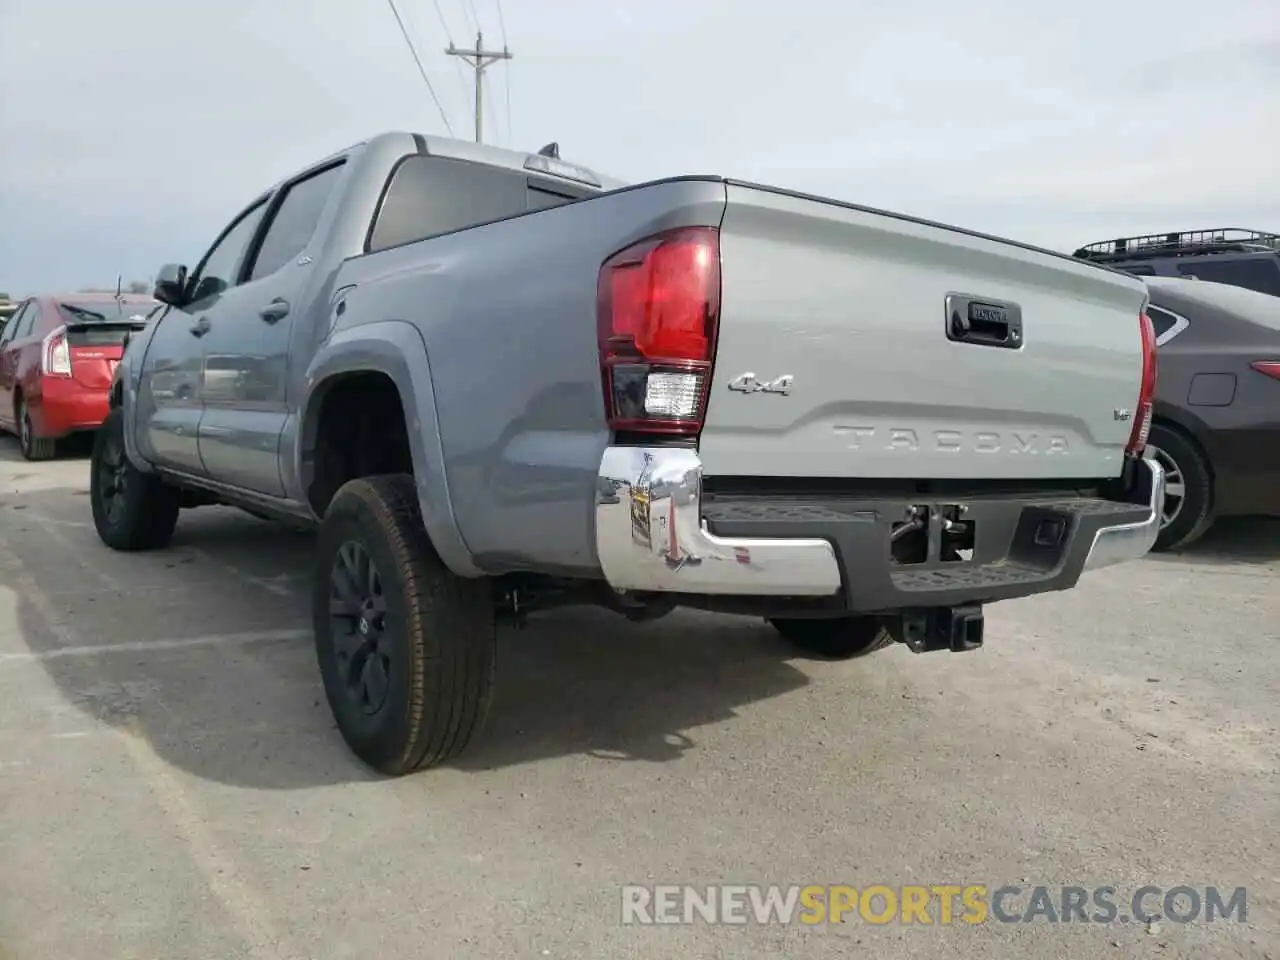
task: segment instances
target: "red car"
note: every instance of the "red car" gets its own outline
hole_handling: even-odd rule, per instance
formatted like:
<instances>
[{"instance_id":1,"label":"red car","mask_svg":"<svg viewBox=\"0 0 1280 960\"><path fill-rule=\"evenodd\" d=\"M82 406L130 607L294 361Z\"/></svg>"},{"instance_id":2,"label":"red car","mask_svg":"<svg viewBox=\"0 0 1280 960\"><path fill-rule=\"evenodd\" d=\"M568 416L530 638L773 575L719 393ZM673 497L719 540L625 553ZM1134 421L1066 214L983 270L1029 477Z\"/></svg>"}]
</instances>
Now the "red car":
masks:
<instances>
[{"instance_id":1,"label":"red car","mask_svg":"<svg viewBox=\"0 0 1280 960\"><path fill-rule=\"evenodd\" d=\"M23 456L32 461L54 456L56 441L74 433L98 429L107 414L109 386L129 332L144 330L148 316L159 304L149 296L82 293L63 296L36 296L21 302L0 335L0 427L18 435Z\"/></svg>"}]
</instances>

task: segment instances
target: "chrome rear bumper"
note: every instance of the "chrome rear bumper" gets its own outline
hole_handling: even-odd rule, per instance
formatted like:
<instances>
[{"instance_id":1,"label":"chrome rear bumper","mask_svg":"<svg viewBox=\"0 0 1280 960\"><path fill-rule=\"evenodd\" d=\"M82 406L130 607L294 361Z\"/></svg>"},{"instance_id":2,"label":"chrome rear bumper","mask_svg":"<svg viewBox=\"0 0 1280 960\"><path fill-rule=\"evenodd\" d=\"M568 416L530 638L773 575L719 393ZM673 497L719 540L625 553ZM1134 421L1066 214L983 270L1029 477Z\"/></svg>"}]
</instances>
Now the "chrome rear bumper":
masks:
<instances>
[{"instance_id":1,"label":"chrome rear bumper","mask_svg":"<svg viewBox=\"0 0 1280 960\"><path fill-rule=\"evenodd\" d=\"M820 596L836 594L841 588L840 568L832 544L821 538L781 539L720 538L710 533L702 519L702 463L696 452L688 449L613 447L606 449L600 465L596 514L596 539L599 561L607 581L614 589L717 595L775 596Z\"/></svg>"},{"instance_id":2,"label":"chrome rear bumper","mask_svg":"<svg viewBox=\"0 0 1280 960\"><path fill-rule=\"evenodd\" d=\"M907 605L960 602L967 589L976 598L1017 596L1071 587L1084 569L1095 569L1143 556L1151 549L1158 531L1165 476L1156 463L1145 459L1146 517L1133 520L1141 505L1121 507L1124 522L1107 525L1107 518L1081 515L1059 559L1043 568L1023 565L1008 582L998 580L1002 571L1011 565L992 565L991 577L958 576L956 586L918 586L921 572L891 572L886 548L888 520L875 525L862 519L846 528L830 529L820 520L795 525L797 530L823 531L827 536L722 536L712 533L703 517L702 464L696 451L682 448L608 447L603 455L598 474L595 537L599 564L608 583L616 590L672 592L700 595L779 597L830 597L843 591L863 608L889 609ZM1022 503L1010 500L1008 511L1023 511ZM859 581L852 590L848 581L851 568Z\"/></svg>"},{"instance_id":3,"label":"chrome rear bumper","mask_svg":"<svg viewBox=\"0 0 1280 960\"><path fill-rule=\"evenodd\" d=\"M1084 566L1086 572L1143 557L1152 549L1159 533L1166 483L1165 470L1157 461L1142 458L1138 465L1147 467L1146 479L1140 481L1145 487L1145 497L1148 513L1141 521L1103 527L1095 532Z\"/></svg>"}]
</instances>

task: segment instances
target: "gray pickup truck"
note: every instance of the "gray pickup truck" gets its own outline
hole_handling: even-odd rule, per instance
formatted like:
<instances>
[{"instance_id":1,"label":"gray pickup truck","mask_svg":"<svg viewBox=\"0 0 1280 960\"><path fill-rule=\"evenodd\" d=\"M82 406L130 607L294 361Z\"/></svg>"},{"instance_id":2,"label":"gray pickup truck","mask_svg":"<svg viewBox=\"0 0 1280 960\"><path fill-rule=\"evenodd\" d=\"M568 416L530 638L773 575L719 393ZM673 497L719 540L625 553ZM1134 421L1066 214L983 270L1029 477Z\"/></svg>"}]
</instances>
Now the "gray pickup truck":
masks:
<instances>
[{"instance_id":1,"label":"gray pickup truck","mask_svg":"<svg viewBox=\"0 0 1280 960\"><path fill-rule=\"evenodd\" d=\"M842 659L900 642L917 652L980 647L984 604L1074 586L1084 571L1143 556L1155 540L1164 481L1158 464L1140 457L1151 415L1156 353L1142 280L1066 256L913 218L719 177L693 175L626 186L561 160L554 143L533 155L406 133L386 133L328 158L266 190L235 216L194 269L162 267L154 293L163 306L123 353L92 459L91 510L101 540L122 552L164 547L183 508L218 503L317 529L313 578L314 637L324 688L343 738L361 760L391 775L431 766L461 752L481 726L493 688L496 624L559 605L591 602L643 620L684 605L766 619L797 650Z\"/></svg>"}]
</instances>

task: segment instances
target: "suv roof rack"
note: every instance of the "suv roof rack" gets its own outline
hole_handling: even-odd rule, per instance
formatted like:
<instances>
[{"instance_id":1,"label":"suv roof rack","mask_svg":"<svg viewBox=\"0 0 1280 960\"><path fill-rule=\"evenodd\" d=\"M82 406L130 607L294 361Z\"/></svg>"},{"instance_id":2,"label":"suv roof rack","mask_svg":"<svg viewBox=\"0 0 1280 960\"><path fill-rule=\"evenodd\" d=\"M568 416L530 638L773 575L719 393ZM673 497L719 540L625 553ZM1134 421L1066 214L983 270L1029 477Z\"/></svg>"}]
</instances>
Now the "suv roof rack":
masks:
<instances>
[{"instance_id":1,"label":"suv roof rack","mask_svg":"<svg viewBox=\"0 0 1280 960\"><path fill-rule=\"evenodd\" d=\"M1280 252L1280 234L1237 228L1216 228L1121 238L1087 244L1074 252L1073 257L1103 262L1227 252Z\"/></svg>"}]
</instances>

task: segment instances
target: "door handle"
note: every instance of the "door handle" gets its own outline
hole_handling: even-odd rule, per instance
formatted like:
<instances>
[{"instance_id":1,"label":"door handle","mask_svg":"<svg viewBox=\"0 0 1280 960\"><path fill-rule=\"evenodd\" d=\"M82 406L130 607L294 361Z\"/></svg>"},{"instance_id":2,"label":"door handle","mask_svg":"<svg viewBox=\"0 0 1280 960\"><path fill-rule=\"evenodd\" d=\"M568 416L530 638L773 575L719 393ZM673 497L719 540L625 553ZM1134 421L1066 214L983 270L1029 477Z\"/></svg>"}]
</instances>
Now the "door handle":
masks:
<instances>
[{"instance_id":1,"label":"door handle","mask_svg":"<svg viewBox=\"0 0 1280 960\"><path fill-rule=\"evenodd\" d=\"M276 298L266 305L260 312L261 319L268 323L275 323L287 315L290 310L290 304L282 298Z\"/></svg>"},{"instance_id":2,"label":"door handle","mask_svg":"<svg viewBox=\"0 0 1280 960\"><path fill-rule=\"evenodd\" d=\"M209 331L211 324L207 317L202 316L189 330L195 337L201 337Z\"/></svg>"}]
</instances>

